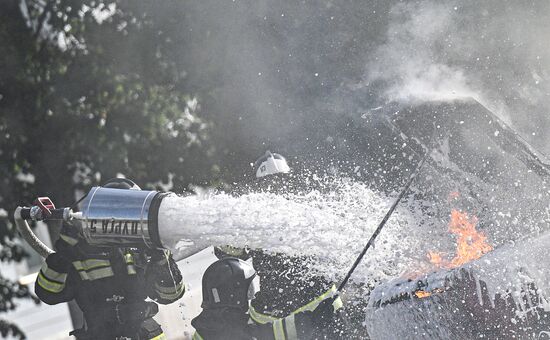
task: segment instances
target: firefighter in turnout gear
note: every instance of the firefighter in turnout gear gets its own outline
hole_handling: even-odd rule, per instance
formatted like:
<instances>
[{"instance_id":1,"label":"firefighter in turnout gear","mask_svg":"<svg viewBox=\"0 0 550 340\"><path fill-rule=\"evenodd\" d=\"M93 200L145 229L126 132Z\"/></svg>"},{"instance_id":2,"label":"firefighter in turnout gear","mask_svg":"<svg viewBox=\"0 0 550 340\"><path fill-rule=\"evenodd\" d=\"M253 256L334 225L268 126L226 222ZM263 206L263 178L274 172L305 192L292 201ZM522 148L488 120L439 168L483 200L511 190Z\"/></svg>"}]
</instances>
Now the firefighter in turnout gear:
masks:
<instances>
[{"instance_id":1,"label":"firefighter in turnout gear","mask_svg":"<svg viewBox=\"0 0 550 340\"><path fill-rule=\"evenodd\" d=\"M271 340L313 339L318 337L316 329L320 327L326 327L339 307L339 298L333 294L329 294L293 313L283 318L270 320L260 323L251 318L249 307L250 300L254 298L259 286L258 278L254 269L249 263L236 258L227 257L213 263L205 272L202 279L203 300L202 305L203 310L199 316L192 320L192 324L196 331L192 340L246 340L250 339Z\"/></svg>"},{"instance_id":2,"label":"firefighter in turnout gear","mask_svg":"<svg viewBox=\"0 0 550 340\"><path fill-rule=\"evenodd\" d=\"M231 257L237 257L244 260L251 259L254 267L262 281L261 288L250 304L249 314L251 319L258 324L275 322L275 321L297 312L312 308L323 299L336 293L336 286L324 277L312 274L309 264L310 258L303 256L291 256L280 253L273 253L260 249L245 249L226 246L215 248L215 253L218 258ZM253 190L281 194L298 191L300 187L299 180L291 172L285 158L279 154L268 151L255 162L254 169L257 180L254 184ZM317 330L317 337L331 339L342 339L347 338L347 323L344 309L340 309L330 320L331 325ZM342 303L339 298L337 303Z\"/></svg>"},{"instance_id":3,"label":"firefighter in turnout gear","mask_svg":"<svg viewBox=\"0 0 550 340\"><path fill-rule=\"evenodd\" d=\"M179 299L184 293L184 284L180 271L168 250L145 250L133 248L106 248L90 246L79 234L76 228L69 224L64 224L59 239L55 244L56 252L48 256L38 275L35 285L35 292L42 301L48 304L57 304L74 299L84 314L85 326L70 333L78 339L130 339L134 340L155 339L165 339L162 327L152 318L158 311L158 305L151 301L145 301L148 297L161 304L169 304ZM140 189L134 182L124 179L112 179L104 187L119 189Z\"/></svg>"}]
</instances>

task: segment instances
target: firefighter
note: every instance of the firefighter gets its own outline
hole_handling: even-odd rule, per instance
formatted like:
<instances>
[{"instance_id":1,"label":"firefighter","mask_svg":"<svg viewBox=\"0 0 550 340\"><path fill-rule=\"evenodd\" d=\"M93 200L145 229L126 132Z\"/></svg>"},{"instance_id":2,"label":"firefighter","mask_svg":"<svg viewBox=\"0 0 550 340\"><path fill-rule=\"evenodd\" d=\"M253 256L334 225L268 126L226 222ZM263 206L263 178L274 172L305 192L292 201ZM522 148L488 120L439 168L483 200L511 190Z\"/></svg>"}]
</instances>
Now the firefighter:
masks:
<instances>
[{"instance_id":1,"label":"firefighter","mask_svg":"<svg viewBox=\"0 0 550 340\"><path fill-rule=\"evenodd\" d=\"M205 272L202 279L203 310L200 315L192 320L192 324L196 331L192 340L246 340L250 339L271 340L311 339L318 338L317 329L327 326L332 318L340 300L336 295L329 294L291 314L279 319L262 323L257 323L250 321L249 303L256 293L259 286L255 270L248 262L232 257L227 257L213 263Z\"/></svg>"},{"instance_id":2,"label":"firefighter","mask_svg":"<svg viewBox=\"0 0 550 340\"><path fill-rule=\"evenodd\" d=\"M324 277L312 274L309 265L310 258L303 256L291 256L280 253L273 253L260 249L245 249L227 246L215 248L215 253L218 258L223 258L229 256L237 257L245 260L251 258L253 265L262 281L262 286L250 305L250 318L255 322L260 324L274 321L301 310L303 306L316 303L320 298L336 293L336 286ZM253 190L283 194L290 192L299 192L301 186L299 179L292 174L285 158L279 154L268 151L255 162L254 168L257 180L250 188L254 186ZM343 308L331 320L332 326L321 330L319 336L332 339L345 338L349 330Z\"/></svg>"},{"instance_id":3,"label":"firefighter","mask_svg":"<svg viewBox=\"0 0 550 340\"><path fill-rule=\"evenodd\" d=\"M62 228L59 240L55 243L56 252L48 256L38 275L35 285L35 292L40 299L47 304L57 304L74 299L84 313L85 326L70 333L78 339L130 339L134 340L155 339L165 339L161 326L152 318L158 311L158 304L152 301L145 301L148 297L161 304L169 304L179 299L184 293L185 289L181 274L169 251L160 249L150 250L131 248L104 248L89 246L73 225L65 224ZM141 190L138 186L130 180L117 178L107 182L103 187L120 189Z\"/></svg>"}]
</instances>

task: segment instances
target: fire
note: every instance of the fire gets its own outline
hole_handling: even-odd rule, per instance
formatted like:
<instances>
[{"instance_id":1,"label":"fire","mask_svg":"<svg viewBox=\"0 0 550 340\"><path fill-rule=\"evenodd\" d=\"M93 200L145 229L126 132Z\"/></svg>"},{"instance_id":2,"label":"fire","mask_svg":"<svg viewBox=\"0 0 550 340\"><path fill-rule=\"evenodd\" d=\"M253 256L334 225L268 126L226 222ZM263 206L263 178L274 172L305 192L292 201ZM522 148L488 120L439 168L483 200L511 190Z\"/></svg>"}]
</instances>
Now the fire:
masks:
<instances>
[{"instance_id":1,"label":"fire","mask_svg":"<svg viewBox=\"0 0 550 340\"><path fill-rule=\"evenodd\" d=\"M436 288L429 292L428 291L420 290L415 291L415 293L414 293L416 297L422 299L422 298L426 298L433 295L433 294L442 293L445 291L444 289L440 288Z\"/></svg>"},{"instance_id":2,"label":"fire","mask_svg":"<svg viewBox=\"0 0 550 340\"><path fill-rule=\"evenodd\" d=\"M441 253L435 252L429 252L428 257L431 263L438 267L449 268L454 268L481 257L484 254L492 250L492 246L486 242L487 238L484 234L476 230L477 219L475 216L470 217L464 212L454 209L451 212L451 219L449 225L449 231L458 236L457 243L456 254L451 261L443 259Z\"/></svg>"},{"instance_id":3,"label":"fire","mask_svg":"<svg viewBox=\"0 0 550 340\"><path fill-rule=\"evenodd\" d=\"M415 292L416 297L420 298L424 298L428 297L432 295L430 292L428 292L420 290Z\"/></svg>"},{"instance_id":4,"label":"fire","mask_svg":"<svg viewBox=\"0 0 550 340\"><path fill-rule=\"evenodd\" d=\"M431 263L436 265L437 266L441 266L441 265L443 261L441 254L441 253L429 251L428 253L428 257Z\"/></svg>"}]
</instances>

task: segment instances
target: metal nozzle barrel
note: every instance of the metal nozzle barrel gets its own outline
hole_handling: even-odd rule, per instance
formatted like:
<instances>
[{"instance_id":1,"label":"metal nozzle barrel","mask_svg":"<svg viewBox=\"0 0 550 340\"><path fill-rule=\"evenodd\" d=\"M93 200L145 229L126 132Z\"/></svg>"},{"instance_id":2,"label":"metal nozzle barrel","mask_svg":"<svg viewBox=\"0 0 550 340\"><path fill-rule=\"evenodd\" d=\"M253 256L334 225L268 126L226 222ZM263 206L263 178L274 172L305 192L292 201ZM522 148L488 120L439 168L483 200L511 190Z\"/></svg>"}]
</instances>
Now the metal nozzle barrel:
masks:
<instances>
[{"instance_id":1,"label":"metal nozzle barrel","mask_svg":"<svg viewBox=\"0 0 550 340\"><path fill-rule=\"evenodd\" d=\"M82 203L81 227L83 236L89 244L101 246L118 246L160 248L162 247L158 229L158 212L161 201L168 194L155 191L116 189L98 187L93 187Z\"/></svg>"}]
</instances>

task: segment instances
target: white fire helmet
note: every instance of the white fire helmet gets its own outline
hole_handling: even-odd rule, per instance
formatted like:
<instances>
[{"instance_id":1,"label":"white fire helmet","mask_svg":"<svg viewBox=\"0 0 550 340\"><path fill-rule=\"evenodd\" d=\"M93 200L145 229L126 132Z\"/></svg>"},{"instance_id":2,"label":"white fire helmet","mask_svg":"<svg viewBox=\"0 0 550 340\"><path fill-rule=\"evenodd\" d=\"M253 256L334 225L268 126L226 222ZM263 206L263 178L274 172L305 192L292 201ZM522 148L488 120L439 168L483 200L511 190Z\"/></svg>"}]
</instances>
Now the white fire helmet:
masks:
<instances>
[{"instance_id":1,"label":"white fire helmet","mask_svg":"<svg viewBox=\"0 0 550 340\"><path fill-rule=\"evenodd\" d=\"M266 151L266 153L255 162L254 167L256 170L256 177L258 178L279 173L289 173L290 169L284 157L277 153L271 153L270 151Z\"/></svg>"}]
</instances>

